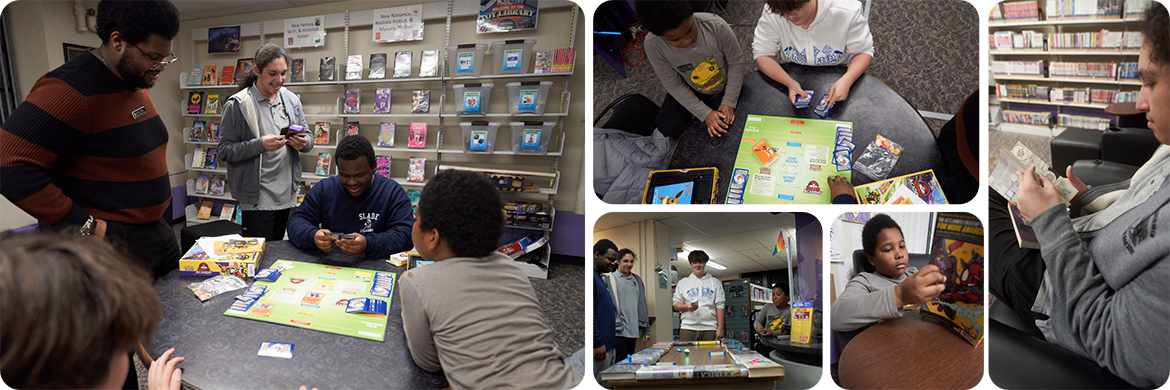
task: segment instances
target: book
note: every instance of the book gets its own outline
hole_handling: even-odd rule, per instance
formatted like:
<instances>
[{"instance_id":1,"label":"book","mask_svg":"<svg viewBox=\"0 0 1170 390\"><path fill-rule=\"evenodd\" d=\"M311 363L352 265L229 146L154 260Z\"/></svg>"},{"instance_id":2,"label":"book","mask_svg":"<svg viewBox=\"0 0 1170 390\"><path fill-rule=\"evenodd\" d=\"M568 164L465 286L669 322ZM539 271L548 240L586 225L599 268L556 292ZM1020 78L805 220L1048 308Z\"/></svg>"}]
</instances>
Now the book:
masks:
<instances>
[{"instance_id":1,"label":"book","mask_svg":"<svg viewBox=\"0 0 1170 390\"><path fill-rule=\"evenodd\" d=\"M628 355L624 358L616 360L613 364L634 365L647 365L652 363L657 360L659 356L653 355L644 355L635 354L631 355Z\"/></svg>"},{"instance_id":2,"label":"book","mask_svg":"<svg viewBox=\"0 0 1170 390\"><path fill-rule=\"evenodd\" d=\"M217 74L218 67L214 65L205 65L203 70L202 83L203 86L212 86L216 85L218 81Z\"/></svg>"},{"instance_id":3,"label":"book","mask_svg":"<svg viewBox=\"0 0 1170 390\"><path fill-rule=\"evenodd\" d=\"M553 51L553 55L550 67L551 73L572 72L575 59L575 49L558 49Z\"/></svg>"},{"instance_id":4,"label":"book","mask_svg":"<svg viewBox=\"0 0 1170 390\"><path fill-rule=\"evenodd\" d=\"M1035 234L1034 230L1020 212L1017 203L1009 200L1008 204L1009 210L1012 215L1012 220L1013 226L1019 247L1033 249L1042 249Z\"/></svg>"},{"instance_id":5,"label":"book","mask_svg":"<svg viewBox=\"0 0 1170 390\"><path fill-rule=\"evenodd\" d=\"M615 364L600 372L597 379L600 381L617 380L632 380L636 379L636 371L644 366L639 365L619 364Z\"/></svg>"},{"instance_id":6,"label":"book","mask_svg":"<svg viewBox=\"0 0 1170 390\"><path fill-rule=\"evenodd\" d=\"M330 127L328 122L316 122L314 132L314 145L325 145L329 143L329 135Z\"/></svg>"},{"instance_id":7,"label":"book","mask_svg":"<svg viewBox=\"0 0 1170 390\"><path fill-rule=\"evenodd\" d=\"M214 147L210 147L205 151L204 158L203 168L208 169L216 169L218 164L218 148Z\"/></svg>"},{"instance_id":8,"label":"book","mask_svg":"<svg viewBox=\"0 0 1170 390\"><path fill-rule=\"evenodd\" d=\"M188 78L187 85L190 86L200 86L202 81L203 65L192 65L191 71Z\"/></svg>"},{"instance_id":9,"label":"book","mask_svg":"<svg viewBox=\"0 0 1170 390\"><path fill-rule=\"evenodd\" d=\"M410 123L409 134L408 148L425 148L427 133L427 123Z\"/></svg>"},{"instance_id":10,"label":"book","mask_svg":"<svg viewBox=\"0 0 1170 390\"><path fill-rule=\"evenodd\" d=\"M198 148L193 152L193 156L191 166L193 168L203 168L204 158L204 151L202 148Z\"/></svg>"},{"instance_id":11,"label":"book","mask_svg":"<svg viewBox=\"0 0 1170 390\"><path fill-rule=\"evenodd\" d=\"M375 92L374 113L381 114L390 113L391 98L392 88L377 88Z\"/></svg>"},{"instance_id":12,"label":"book","mask_svg":"<svg viewBox=\"0 0 1170 390\"><path fill-rule=\"evenodd\" d=\"M297 203L300 203L304 201L304 198L307 191L308 182L303 181L295 185Z\"/></svg>"},{"instance_id":13,"label":"book","mask_svg":"<svg viewBox=\"0 0 1170 390\"><path fill-rule=\"evenodd\" d=\"M393 147L396 127L395 123L382 122L379 126L378 146L385 147Z\"/></svg>"},{"instance_id":14,"label":"book","mask_svg":"<svg viewBox=\"0 0 1170 390\"><path fill-rule=\"evenodd\" d=\"M726 377L735 378L739 378L748 377L749 373L746 367L736 364L713 364L709 365L695 365L693 371L693 378L722 378Z\"/></svg>"},{"instance_id":15,"label":"book","mask_svg":"<svg viewBox=\"0 0 1170 390\"><path fill-rule=\"evenodd\" d=\"M231 203L225 203L222 207L219 216L219 220L230 220L235 213L236 205Z\"/></svg>"},{"instance_id":16,"label":"book","mask_svg":"<svg viewBox=\"0 0 1170 390\"><path fill-rule=\"evenodd\" d=\"M407 189L406 192L407 195L410 200L413 209L417 209L418 203L421 196L421 190L413 189Z\"/></svg>"},{"instance_id":17,"label":"book","mask_svg":"<svg viewBox=\"0 0 1170 390\"><path fill-rule=\"evenodd\" d=\"M534 68L534 73L551 73L551 67L552 51L535 51L534 54L535 59Z\"/></svg>"},{"instance_id":18,"label":"book","mask_svg":"<svg viewBox=\"0 0 1170 390\"><path fill-rule=\"evenodd\" d=\"M209 94L206 96L205 113L208 114L218 114L218 110L220 105L219 94Z\"/></svg>"},{"instance_id":19,"label":"book","mask_svg":"<svg viewBox=\"0 0 1170 390\"><path fill-rule=\"evenodd\" d=\"M425 177L425 164L426 158L422 157L410 157L408 164L408 175L407 180L413 182L423 182Z\"/></svg>"},{"instance_id":20,"label":"book","mask_svg":"<svg viewBox=\"0 0 1170 390\"><path fill-rule=\"evenodd\" d=\"M243 77L254 73L254 58L244 58L242 59L238 59L235 68L235 72L237 75L237 77Z\"/></svg>"},{"instance_id":21,"label":"book","mask_svg":"<svg viewBox=\"0 0 1170 390\"><path fill-rule=\"evenodd\" d=\"M333 81L334 77L335 63L335 57L324 57L320 59L319 81Z\"/></svg>"},{"instance_id":22,"label":"book","mask_svg":"<svg viewBox=\"0 0 1170 390\"><path fill-rule=\"evenodd\" d=\"M730 351L728 352L736 363L745 367L748 371L748 377L754 378L757 377L774 377L784 375L785 371L783 366L771 360L767 357L755 351L750 351L736 352Z\"/></svg>"},{"instance_id":23,"label":"book","mask_svg":"<svg viewBox=\"0 0 1170 390\"><path fill-rule=\"evenodd\" d=\"M431 90L412 91L412 98L411 113L429 113L430 94Z\"/></svg>"},{"instance_id":24,"label":"book","mask_svg":"<svg viewBox=\"0 0 1170 390\"><path fill-rule=\"evenodd\" d=\"M304 58L292 59L290 75L290 82L305 82L304 62Z\"/></svg>"},{"instance_id":25,"label":"book","mask_svg":"<svg viewBox=\"0 0 1170 390\"><path fill-rule=\"evenodd\" d=\"M439 54L439 50L423 50L420 65L420 70L419 77L433 77L437 76L437 69Z\"/></svg>"},{"instance_id":26,"label":"book","mask_svg":"<svg viewBox=\"0 0 1170 390\"><path fill-rule=\"evenodd\" d=\"M658 365L656 366L639 366L635 373L635 379L640 380L680 379L689 379L693 377L693 371L695 366L683 365Z\"/></svg>"},{"instance_id":27,"label":"book","mask_svg":"<svg viewBox=\"0 0 1170 390\"><path fill-rule=\"evenodd\" d=\"M210 219L213 203L210 199L202 201L201 206L196 217L197 219L202 220L206 220Z\"/></svg>"},{"instance_id":28,"label":"book","mask_svg":"<svg viewBox=\"0 0 1170 390\"><path fill-rule=\"evenodd\" d=\"M201 142L205 131L206 122L201 120L197 120L193 122L190 133L189 140L193 142Z\"/></svg>"},{"instance_id":29,"label":"book","mask_svg":"<svg viewBox=\"0 0 1170 390\"><path fill-rule=\"evenodd\" d=\"M329 175L332 159L332 153L319 153L319 156L316 167L315 174L321 176L327 176Z\"/></svg>"},{"instance_id":30,"label":"book","mask_svg":"<svg viewBox=\"0 0 1170 390\"><path fill-rule=\"evenodd\" d=\"M983 340L984 331L983 316L984 311L983 290L984 251L983 244L984 229L978 218L967 213L939 213L936 219L931 248L932 259L929 264L937 266L941 275L945 277L944 290L931 301L921 305L921 316L935 319L975 347Z\"/></svg>"},{"instance_id":31,"label":"book","mask_svg":"<svg viewBox=\"0 0 1170 390\"><path fill-rule=\"evenodd\" d=\"M370 59L370 69L368 78L373 79L378 79L385 78L387 61L387 53L379 53L377 54L371 54Z\"/></svg>"},{"instance_id":32,"label":"book","mask_svg":"<svg viewBox=\"0 0 1170 390\"><path fill-rule=\"evenodd\" d=\"M694 181L658 186L653 189L653 193L652 204L691 204L692 194L693 196Z\"/></svg>"},{"instance_id":33,"label":"book","mask_svg":"<svg viewBox=\"0 0 1170 390\"><path fill-rule=\"evenodd\" d=\"M203 92L190 92L187 104L187 114L199 114L202 112L203 98Z\"/></svg>"},{"instance_id":34,"label":"book","mask_svg":"<svg viewBox=\"0 0 1170 390\"><path fill-rule=\"evenodd\" d=\"M815 301L798 301L792 303L791 318L791 335L790 342L794 344L808 344L811 342L813 325L812 320Z\"/></svg>"},{"instance_id":35,"label":"book","mask_svg":"<svg viewBox=\"0 0 1170 390\"><path fill-rule=\"evenodd\" d=\"M359 122L346 122L345 125L346 132L346 136L359 135L360 131L360 126Z\"/></svg>"},{"instance_id":36,"label":"book","mask_svg":"<svg viewBox=\"0 0 1170 390\"><path fill-rule=\"evenodd\" d=\"M356 114L360 113L360 97L361 89L345 89L344 102L345 106L344 109L344 113L351 114Z\"/></svg>"},{"instance_id":37,"label":"book","mask_svg":"<svg viewBox=\"0 0 1170 390\"><path fill-rule=\"evenodd\" d=\"M1041 176L1048 178L1053 184L1062 201L1067 205L1078 191L1067 179L1055 173L1047 163L1038 157L1029 149L1018 141L1010 151L1000 149L998 153L999 159L998 165L992 171L988 178L990 186L1006 199L1010 201L1015 200L1018 193L1018 179L1015 175L1016 170L1023 171L1030 166L1036 166L1035 174L1037 178Z\"/></svg>"},{"instance_id":38,"label":"book","mask_svg":"<svg viewBox=\"0 0 1170 390\"><path fill-rule=\"evenodd\" d=\"M228 65L223 67L221 74L219 84L222 85L231 85L235 84L235 66Z\"/></svg>"},{"instance_id":39,"label":"book","mask_svg":"<svg viewBox=\"0 0 1170 390\"><path fill-rule=\"evenodd\" d=\"M394 78L409 78L411 74L412 55L412 51L400 51L395 54Z\"/></svg>"},{"instance_id":40,"label":"book","mask_svg":"<svg viewBox=\"0 0 1170 390\"><path fill-rule=\"evenodd\" d=\"M212 123L208 125L207 135L208 133L208 142L218 142L220 137L220 123Z\"/></svg>"},{"instance_id":41,"label":"book","mask_svg":"<svg viewBox=\"0 0 1170 390\"><path fill-rule=\"evenodd\" d=\"M859 204L949 204L932 170L927 170L893 178L877 181L867 184L853 187Z\"/></svg>"},{"instance_id":42,"label":"book","mask_svg":"<svg viewBox=\"0 0 1170 390\"><path fill-rule=\"evenodd\" d=\"M208 191L210 195L221 196L225 194L225 189L226 177L223 175L211 175L209 182L210 182Z\"/></svg>"},{"instance_id":43,"label":"book","mask_svg":"<svg viewBox=\"0 0 1170 390\"><path fill-rule=\"evenodd\" d=\"M386 155L376 155L376 166L375 173L384 177L390 178L391 157Z\"/></svg>"},{"instance_id":44,"label":"book","mask_svg":"<svg viewBox=\"0 0 1170 390\"><path fill-rule=\"evenodd\" d=\"M209 176L205 174L200 174L196 176L195 187L195 194L207 194L209 189Z\"/></svg>"},{"instance_id":45,"label":"book","mask_svg":"<svg viewBox=\"0 0 1170 390\"><path fill-rule=\"evenodd\" d=\"M362 55L358 54L347 56L346 73L345 80L360 80L362 77L363 66L362 68Z\"/></svg>"}]
</instances>

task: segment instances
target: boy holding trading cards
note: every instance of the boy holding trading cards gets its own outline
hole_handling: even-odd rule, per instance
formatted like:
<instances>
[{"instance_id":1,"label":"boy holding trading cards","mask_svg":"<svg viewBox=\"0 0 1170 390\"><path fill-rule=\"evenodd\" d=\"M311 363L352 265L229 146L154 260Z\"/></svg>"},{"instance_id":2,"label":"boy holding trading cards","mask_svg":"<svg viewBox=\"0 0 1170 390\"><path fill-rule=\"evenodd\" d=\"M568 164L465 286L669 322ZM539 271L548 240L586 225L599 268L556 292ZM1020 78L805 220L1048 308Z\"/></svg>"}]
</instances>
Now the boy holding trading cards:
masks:
<instances>
[{"instance_id":1,"label":"boy holding trading cards","mask_svg":"<svg viewBox=\"0 0 1170 390\"><path fill-rule=\"evenodd\" d=\"M905 306L917 306L930 301L944 289L945 277L940 274L937 266L932 264L919 269L907 265L909 256L900 226L889 215L879 214L872 217L864 226L862 232L862 247L867 259L876 269L875 273L861 272L850 281L831 308L831 330L841 332L853 331L886 319L902 317Z\"/></svg>"},{"instance_id":2,"label":"boy holding trading cards","mask_svg":"<svg viewBox=\"0 0 1170 390\"><path fill-rule=\"evenodd\" d=\"M659 132L677 140L692 123L692 115L702 120L709 135L715 137L725 133L734 120L736 107L745 71L744 57L739 43L729 25L719 16L706 13L694 13L688 2L682 1L638 0L635 7L644 27L650 32L645 39L645 50L658 78L668 92L656 119Z\"/></svg>"},{"instance_id":3,"label":"boy holding trading cards","mask_svg":"<svg viewBox=\"0 0 1170 390\"><path fill-rule=\"evenodd\" d=\"M810 66L830 66L849 64L846 73L826 91L817 91L826 95L829 106L848 97L851 86L866 70L872 62L874 53L873 40L866 20L862 13L860 2L851 0L767 0L757 25L752 46L754 61L762 74L788 87L790 99L795 106L798 97L810 98L810 94L802 89L800 82L789 76L773 56L780 54L781 61Z\"/></svg>"},{"instance_id":4,"label":"boy holding trading cards","mask_svg":"<svg viewBox=\"0 0 1170 390\"><path fill-rule=\"evenodd\" d=\"M549 389L568 389L576 386L584 376L570 367L558 350L551 331L544 321L540 305L530 281L512 259L496 251L503 227L502 206L498 192L484 174L445 169L433 177L421 193L412 232L413 242L418 253L433 264L403 272L399 283L404 331L411 356L419 367L432 372L443 371L451 387L455 389L517 387ZM468 304L468 297L473 297L476 303Z\"/></svg>"}]
</instances>

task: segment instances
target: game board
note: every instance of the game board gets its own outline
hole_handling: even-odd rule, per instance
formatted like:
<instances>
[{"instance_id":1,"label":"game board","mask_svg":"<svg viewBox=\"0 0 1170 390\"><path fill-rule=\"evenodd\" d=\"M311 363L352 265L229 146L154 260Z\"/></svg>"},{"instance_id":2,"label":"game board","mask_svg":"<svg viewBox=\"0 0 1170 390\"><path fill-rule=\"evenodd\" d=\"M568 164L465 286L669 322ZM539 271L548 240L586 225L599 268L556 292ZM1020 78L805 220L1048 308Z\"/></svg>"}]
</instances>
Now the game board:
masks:
<instances>
[{"instance_id":1,"label":"game board","mask_svg":"<svg viewBox=\"0 0 1170 390\"><path fill-rule=\"evenodd\" d=\"M374 295L370 292L377 271L343 267L338 267L284 260L277 260L271 267L276 268L290 265L275 282L257 280L253 285L266 286L268 290L246 313L229 309L223 314L231 316L380 341L384 341L387 316L371 314L347 314L345 310L349 299L363 297L384 300L389 305L395 288L390 288L388 297ZM259 315L253 311L271 304L269 315ZM383 272L393 279L396 274Z\"/></svg>"},{"instance_id":2,"label":"game board","mask_svg":"<svg viewBox=\"0 0 1170 390\"><path fill-rule=\"evenodd\" d=\"M841 168L834 161L835 151L844 140L840 139L838 127L847 127L852 134L852 123L848 122L753 115L748 115L731 177L727 203L737 203L740 198L744 204L831 203L831 198L827 178L834 175L851 178L848 152L844 153L845 165ZM775 159L771 164L765 165L759 154L753 150L763 140L775 153Z\"/></svg>"}]
</instances>

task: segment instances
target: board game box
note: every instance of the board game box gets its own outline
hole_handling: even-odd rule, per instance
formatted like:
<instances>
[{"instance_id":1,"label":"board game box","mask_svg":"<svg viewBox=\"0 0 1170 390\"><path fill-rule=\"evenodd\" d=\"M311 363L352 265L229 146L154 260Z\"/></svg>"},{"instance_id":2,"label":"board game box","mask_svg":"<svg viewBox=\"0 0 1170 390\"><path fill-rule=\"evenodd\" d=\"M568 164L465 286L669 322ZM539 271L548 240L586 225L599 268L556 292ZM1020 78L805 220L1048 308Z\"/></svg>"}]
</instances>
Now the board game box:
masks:
<instances>
[{"instance_id":1,"label":"board game box","mask_svg":"<svg viewBox=\"0 0 1170 390\"><path fill-rule=\"evenodd\" d=\"M748 115L732 175L732 180L727 197L727 203L760 204L826 204L831 202L827 179L831 176L839 175L851 179L851 171L848 164L839 164L835 162L836 149L843 149L843 158L848 161L847 138L851 140L852 122L752 115Z\"/></svg>"},{"instance_id":2,"label":"board game box","mask_svg":"<svg viewBox=\"0 0 1170 390\"><path fill-rule=\"evenodd\" d=\"M947 200L936 179L933 170L927 170L854 187L857 198L859 204L948 204Z\"/></svg>"},{"instance_id":3,"label":"board game box","mask_svg":"<svg viewBox=\"0 0 1170 390\"><path fill-rule=\"evenodd\" d=\"M362 298L387 302L387 307L391 301L397 274L284 260L278 260L270 267L281 271L281 276L274 282L258 280L252 286L260 285L268 289L248 311L228 309L224 315L284 325L373 340L384 341L387 315L364 313L346 313L350 300ZM374 289L376 283L392 287Z\"/></svg>"}]
</instances>

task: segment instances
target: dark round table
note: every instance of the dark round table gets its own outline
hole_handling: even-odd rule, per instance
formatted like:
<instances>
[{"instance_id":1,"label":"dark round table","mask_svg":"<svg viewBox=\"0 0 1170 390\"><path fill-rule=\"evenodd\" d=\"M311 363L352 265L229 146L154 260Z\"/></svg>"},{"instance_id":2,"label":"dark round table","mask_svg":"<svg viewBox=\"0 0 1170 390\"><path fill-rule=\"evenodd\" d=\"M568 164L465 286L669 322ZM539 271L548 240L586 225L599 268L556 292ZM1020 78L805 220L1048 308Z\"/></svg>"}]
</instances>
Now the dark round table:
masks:
<instances>
[{"instance_id":1,"label":"dark round table","mask_svg":"<svg viewBox=\"0 0 1170 390\"><path fill-rule=\"evenodd\" d=\"M838 370L841 387L848 389L968 389L977 386L983 377L984 348L982 344L974 346L941 324L925 320L917 310L900 318L890 319L869 327L851 340L842 352L838 364Z\"/></svg>"},{"instance_id":2,"label":"dark round table","mask_svg":"<svg viewBox=\"0 0 1170 390\"><path fill-rule=\"evenodd\" d=\"M244 289L224 293L202 303L186 285L207 279L198 277L182 277L175 269L154 285L162 300L163 315L147 350L154 359L171 347L176 348L175 355L187 358L177 366L183 370L183 380L196 388L217 389L295 389L302 385L326 389L423 388L446 388L448 384L443 374L426 372L416 365L409 354L403 330L399 294L393 295L383 342L227 316L223 314ZM396 267L381 259L368 259L363 256L348 256L336 251L327 254L315 249L307 250L297 248L287 241L268 242L261 260L261 268L269 266L278 259L399 273L405 271L405 267ZM294 343L293 358L287 359L256 356L263 341Z\"/></svg>"},{"instance_id":3,"label":"dark round table","mask_svg":"<svg viewBox=\"0 0 1170 390\"><path fill-rule=\"evenodd\" d=\"M701 121L697 121L681 135L668 164L668 169L718 167L720 178L715 203L724 203L741 138L748 114L813 119L822 119L812 112L820 98L847 71L844 66L812 67L789 63L781 65L789 75L800 82L803 89L815 90L812 107L795 109L788 97L788 88L757 72L745 76L733 123L722 137L710 137ZM895 177L933 168L940 186L946 188L949 175L932 131L918 112L898 93L875 78L863 74L853 85L847 99L838 103L826 119L852 122L856 147L851 155L851 160L856 160L879 134L903 146L903 151L888 177ZM875 181L854 170L852 182L854 186Z\"/></svg>"}]
</instances>

